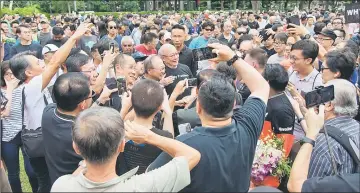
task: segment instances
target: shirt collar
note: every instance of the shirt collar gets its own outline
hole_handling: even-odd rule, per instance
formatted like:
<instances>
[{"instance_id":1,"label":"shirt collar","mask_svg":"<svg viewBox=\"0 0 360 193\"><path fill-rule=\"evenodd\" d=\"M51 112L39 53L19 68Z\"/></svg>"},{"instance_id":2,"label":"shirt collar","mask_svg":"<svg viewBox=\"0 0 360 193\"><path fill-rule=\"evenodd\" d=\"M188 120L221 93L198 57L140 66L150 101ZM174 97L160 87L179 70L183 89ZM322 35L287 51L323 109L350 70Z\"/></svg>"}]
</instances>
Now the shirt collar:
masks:
<instances>
[{"instance_id":1,"label":"shirt collar","mask_svg":"<svg viewBox=\"0 0 360 193\"><path fill-rule=\"evenodd\" d=\"M55 114L59 117L63 119L70 120L68 121L73 121L77 118L75 116L64 114L58 111L57 107L55 110Z\"/></svg>"},{"instance_id":2,"label":"shirt collar","mask_svg":"<svg viewBox=\"0 0 360 193\"><path fill-rule=\"evenodd\" d=\"M324 125L333 125L337 123L343 122L346 123L350 123L346 120L354 120L349 116L345 115L343 116L338 116L336 117L325 121Z\"/></svg>"},{"instance_id":3,"label":"shirt collar","mask_svg":"<svg viewBox=\"0 0 360 193\"><path fill-rule=\"evenodd\" d=\"M236 127L235 121L233 120L231 124L220 128L202 127L203 126L197 127L193 130L203 135L212 136L217 136L217 137L230 135L231 134L235 132L237 130Z\"/></svg>"},{"instance_id":4,"label":"shirt collar","mask_svg":"<svg viewBox=\"0 0 360 193\"><path fill-rule=\"evenodd\" d=\"M307 76L302 79L300 78L298 73L296 74L299 80L306 81L307 83L310 79L318 74L318 71L314 68L313 67L313 71Z\"/></svg>"}]
</instances>

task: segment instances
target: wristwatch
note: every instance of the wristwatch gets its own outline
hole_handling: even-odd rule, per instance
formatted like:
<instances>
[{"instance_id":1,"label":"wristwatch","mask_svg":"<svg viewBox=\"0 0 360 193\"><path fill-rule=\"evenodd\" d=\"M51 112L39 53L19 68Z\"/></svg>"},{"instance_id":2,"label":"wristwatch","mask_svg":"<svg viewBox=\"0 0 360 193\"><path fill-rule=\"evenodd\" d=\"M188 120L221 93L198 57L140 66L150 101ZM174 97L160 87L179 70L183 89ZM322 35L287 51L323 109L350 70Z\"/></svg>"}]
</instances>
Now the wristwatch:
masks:
<instances>
[{"instance_id":1,"label":"wristwatch","mask_svg":"<svg viewBox=\"0 0 360 193\"><path fill-rule=\"evenodd\" d=\"M228 62L227 60L227 65L230 66L232 66L234 62L238 60L239 58L239 57L236 53Z\"/></svg>"},{"instance_id":2,"label":"wristwatch","mask_svg":"<svg viewBox=\"0 0 360 193\"><path fill-rule=\"evenodd\" d=\"M314 148L315 144L315 141L309 138L305 137L303 137L300 142L301 145L305 144L303 143L308 143L312 145Z\"/></svg>"},{"instance_id":3,"label":"wristwatch","mask_svg":"<svg viewBox=\"0 0 360 193\"><path fill-rule=\"evenodd\" d=\"M311 35L309 34L305 34L303 37L303 39L310 39L311 37Z\"/></svg>"},{"instance_id":4,"label":"wristwatch","mask_svg":"<svg viewBox=\"0 0 360 193\"><path fill-rule=\"evenodd\" d=\"M298 118L297 122L300 124L302 120L303 122L304 118L305 117L300 117L302 118Z\"/></svg>"}]
</instances>

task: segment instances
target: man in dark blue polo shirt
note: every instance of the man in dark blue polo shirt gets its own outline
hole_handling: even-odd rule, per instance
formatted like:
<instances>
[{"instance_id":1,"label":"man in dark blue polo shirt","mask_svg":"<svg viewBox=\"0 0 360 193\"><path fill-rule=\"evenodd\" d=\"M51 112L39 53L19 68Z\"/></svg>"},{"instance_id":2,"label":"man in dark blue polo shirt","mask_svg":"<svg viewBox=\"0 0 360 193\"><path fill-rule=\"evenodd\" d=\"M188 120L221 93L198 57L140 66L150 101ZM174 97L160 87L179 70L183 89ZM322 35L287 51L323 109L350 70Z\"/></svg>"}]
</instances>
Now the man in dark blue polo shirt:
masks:
<instances>
[{"instance_id":1,"label":"man in dark blue polo shirt","mask_svg":"<svg viewBox=\"0 0 360 193\"><path fill-rule=\"evenodd\" d=\"M238 74L249 88L252 94L241 108L233 109L235 100L235 89L226 79L221 76L214 76L205 82L201 83L198 93L198 97L196 110L202 123L202 127L196 127L192 132L179 136L178 140L198 150L202 155L199 163L191 172L191 184L181 191L188 192L247 192L250 184L250 174L257 142L261 132L264 121L266 105L269 94L269 86L260 73L259 73L242 59L238 58L235 54L228 46L219 44L209 44L219 56L213 62L226 61L235 68ZM160 167L172 159L169 155L163 153L149 166L149 170Z\"/></svg>"}]
</instances>

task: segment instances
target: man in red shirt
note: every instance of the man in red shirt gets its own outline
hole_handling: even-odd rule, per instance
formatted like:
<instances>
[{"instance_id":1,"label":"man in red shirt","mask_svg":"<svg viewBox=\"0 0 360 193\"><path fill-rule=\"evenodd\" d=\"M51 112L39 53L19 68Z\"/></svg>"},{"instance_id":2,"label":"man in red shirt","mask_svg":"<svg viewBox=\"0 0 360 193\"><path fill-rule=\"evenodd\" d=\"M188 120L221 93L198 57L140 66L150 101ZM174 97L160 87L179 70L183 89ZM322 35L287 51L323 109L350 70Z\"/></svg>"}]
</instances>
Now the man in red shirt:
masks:
<instances>
[{"instance_id":1,"label":"man in red shirt","mask_svg":"<svg viewBox=\"0 0 360 193\"><path fill-rule=\"evenodd\" d=\"M157 54L156 46L158 43L158 38L156 34L150 32L143 35L142 40L143 38L143 43L136 46L135 49L137 51L143 53L143 54L148 56L153 54Z\"/></svg>"}]
</instances>

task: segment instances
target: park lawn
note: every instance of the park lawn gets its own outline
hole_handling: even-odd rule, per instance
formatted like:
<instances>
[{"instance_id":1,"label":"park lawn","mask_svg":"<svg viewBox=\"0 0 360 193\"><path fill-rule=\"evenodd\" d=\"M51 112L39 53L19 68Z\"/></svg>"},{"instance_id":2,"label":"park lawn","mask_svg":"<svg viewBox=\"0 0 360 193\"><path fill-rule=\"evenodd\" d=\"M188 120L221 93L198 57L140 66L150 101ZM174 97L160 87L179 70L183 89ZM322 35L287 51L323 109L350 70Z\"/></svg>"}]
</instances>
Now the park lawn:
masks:
<instances>
[{"instance_id":1,"label":"park lawn","mask_svg":"<svg viewBox=\"0 0 360 193\"><path fill-rule=\"evenodd\" d=\"M20 156L19 154L20 160L20 179L22 186L22 191L25 192L32 192L32 190L27 176L25 171L23 158L22 153L20 150Z\"/></svg>"}]
</instances>

